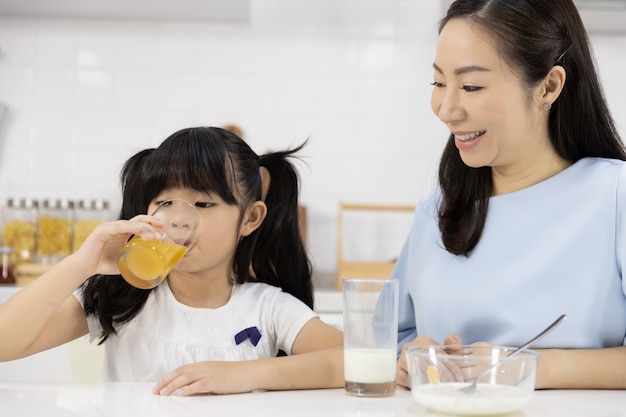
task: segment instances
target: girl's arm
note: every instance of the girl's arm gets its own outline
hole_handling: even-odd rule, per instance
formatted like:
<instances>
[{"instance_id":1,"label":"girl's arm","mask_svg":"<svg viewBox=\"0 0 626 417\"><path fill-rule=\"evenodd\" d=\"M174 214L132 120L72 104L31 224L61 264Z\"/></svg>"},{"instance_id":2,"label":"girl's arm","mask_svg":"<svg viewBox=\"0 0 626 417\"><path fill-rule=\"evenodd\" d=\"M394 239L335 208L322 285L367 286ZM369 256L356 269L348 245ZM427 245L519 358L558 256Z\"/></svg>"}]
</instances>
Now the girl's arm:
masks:
<instances>
[{"instance_id":1,"label":"girl's arm","mask_svg":"<svg viewBox=\"0 0 626 417\"><path fill-rule=\"evenodd\" d=\"M537 389L548 388L571 389L626 389L626 346L595 349L540 349L536 386Z\"/></svg>"},{"instance_id":2,"label":"girl's arm","mask_svg":"<svg viewBox=\"0 0 626 417\"><path fill-rule=\"evenodd\" d=\"M72 255L61 261L50 270L22 289L0 307L0 332L2 339L0 346L0 360L4 361L18 359L57 346L74 339L87 333L87 325L86 318L81 305L75 297L71 296L73 290L80 286L88 276L75 271L75 263Z\"/></svg>"},{"instance_id":3,"label":"girl's arm","mask_svg":"<svg viewBox=\"0 0 626 417\"><path fill-rule=\"evenodd\" d=\"M153 389L154 394L167 395L174 393L178 395L189 395L208 392L218 394L247 392L255 390L287 390L343 387L344 383L343 374L343 336L342 332L324 323L318 318L313 318L307 322L298 335L292 347L292 355L288 356L238 362L204 362L183 366L165 377Z\"/></svg>"},{"instance_id":4,"label":"girl's arm","mask_svg":"<svg viewBox=\"0 0 626 417\"><path fill-rule=\"evenodd\" d=\"M77 252L65 258L55 265L47 272L22 289L0 307L0 361L14 360L61 345L87 333L88 329L84 310L72 293L76 289L91 276L97 274L118 274L117 257L121 248L130 234L138 234L146 239L157 238L161 234L150 224L161 224L157 219L141 215L130 221L109 222L97 227L89 236Z\"/></svg>"},{"instance_id":5,"label":"girl's arm","mask_svg":"<svg viewBox=\"0 0 626 417\"><path fill-rule=\"evenodd\" d=\"M313 318L307 322L296 338L292 347L292 356L273 358L278 360L267 364L267 368L259 369L258 389L275 390L290 389L333 388L344 386L343 349L343 333L317 318Z\"/></svg>"}]
</instances>

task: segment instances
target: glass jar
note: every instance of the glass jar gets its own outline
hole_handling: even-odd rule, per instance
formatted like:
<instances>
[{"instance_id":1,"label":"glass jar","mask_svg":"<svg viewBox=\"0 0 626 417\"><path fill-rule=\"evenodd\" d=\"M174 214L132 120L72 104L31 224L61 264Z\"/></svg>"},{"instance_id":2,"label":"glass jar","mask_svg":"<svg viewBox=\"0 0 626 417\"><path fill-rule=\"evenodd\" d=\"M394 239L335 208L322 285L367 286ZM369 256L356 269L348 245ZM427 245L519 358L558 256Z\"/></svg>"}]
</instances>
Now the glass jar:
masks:
<instances>
[{"instance_id":1,"label":"glass jar","mask_svg":"<svg viewBox=\"0 0 626 417\"><path fill-rule=\"evenodd\" d=\"M12 256L14 252L13 248L4 246L0 246L0 284L11 284L15 283L13 272L13 265Z\"/></svg>"},{"instance_id":2,"label":"glass jar","mask_svg":"<svg viewBox=\"0 0 626 417\"><path fill-rule=\"evenodd\" d=\"M8 198L4 210L4 224L2 233L3 245L13 248L12 261L14 265L25 263L32 262L35 254L36 244L36 225L38 214L38 201L28 198Z\"/></svg>"},{"instance_id":3,"label":"glass jar","mask_svg":"<svg viewBox=\"0 0 626 417\"><path fill-rule=\"evenodd\" d=\"M84 199L78 201L75 207L74 216L72 247L73 252L77 251L89 234L99 225L109 220L109 202L101 199Z\"/></svg>"},{"instance_id":4,"label":"glass jar","mask_svg":"<svg viewBox=\"0 0 626 417\"><path fill-rule=\"evenodd\" d=\"M73 222L73 202L65 199L46 199L40 205L37 226L37 251L36 262L44 264L56 263L69 254L71 249L71 238Z\"/></svg>"}]
</instances>

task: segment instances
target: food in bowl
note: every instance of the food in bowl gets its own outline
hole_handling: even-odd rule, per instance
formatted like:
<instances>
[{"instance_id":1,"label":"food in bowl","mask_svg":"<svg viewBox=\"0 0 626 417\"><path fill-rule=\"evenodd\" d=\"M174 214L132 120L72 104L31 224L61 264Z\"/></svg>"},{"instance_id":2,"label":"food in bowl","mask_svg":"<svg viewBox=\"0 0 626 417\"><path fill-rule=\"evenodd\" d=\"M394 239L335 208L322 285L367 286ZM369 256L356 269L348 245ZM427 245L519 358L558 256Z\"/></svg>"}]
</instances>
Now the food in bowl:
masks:
<instances>
[{"instance_id":1,"label":"food in bowl","mask_svg":"<svg viewBox=\"0 0 626 417\"><path fill-rule=\"evenodd\" d=\"M538 352L531 350L524 351L511 358L506 357L515 349L510 347L481 345L445 346L431 345L433 346L415 346L406 350L406 354L412 394L417 403L427 408L441 412L468 415L485 415L509 413L523 408L530 402L535 385ZM460 390L470 384L479 376L476 392L468 394Z\"/></svg>"}]
</instances>

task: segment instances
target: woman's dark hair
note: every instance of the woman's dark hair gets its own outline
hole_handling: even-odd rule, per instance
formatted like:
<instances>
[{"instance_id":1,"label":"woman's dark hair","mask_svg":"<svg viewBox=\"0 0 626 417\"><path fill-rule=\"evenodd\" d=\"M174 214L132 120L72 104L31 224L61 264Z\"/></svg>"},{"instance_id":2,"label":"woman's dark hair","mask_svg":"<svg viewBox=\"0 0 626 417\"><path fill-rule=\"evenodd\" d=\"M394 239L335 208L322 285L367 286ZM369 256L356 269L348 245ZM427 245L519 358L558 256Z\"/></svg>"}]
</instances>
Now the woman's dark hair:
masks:
<instances>
[{"instance_id":1,"label":"woman's dark hair","mask_svg":"<svg viewBox=\"0 0 626 417\"><path fill-rule=\"evenodd\" d=\"M501 57L520 78L529 90L539 84L547 75L554 65L562 65L567 75L565 84L557 101L552 104L549 116L549 133L551 142L558 155L573 163L584 157L604 157L626 160L626 153L607 106L590 49L588 37L576 7L571 0L456 0L449 8L439 27L439 33L452 18L463 18L491 35ZM464 164L454 144L454 136L450 135L442 156L439 169L439 180L442 191L442 198L439 210L439 225L444 245L450 253L468 256L480 239L486 219L489 199L493 191L491 167L471 168Z\"/></svg>"},{"instance_id":2,"label":"woman's dark hair","mask_svg":"<svg viewBox=\"0 0 626 417\"><path fill-rule=\"evenodd\" d=\"M265 167L270 172L271 182L265 201L268 211L265 220L257 230L239 241L234 258L233 269L238 284L250 281L264 282L281 288L313 308L312 268L298 228L298 203L299 179L295 168L288 160L307 143L286 151L269 153L260 157L241 138L226 130L215 127L198 127L183 129L171 135L158 148L142 150L130 158L123 167L121 175L122 189L122 203L120 219L128 219L147 212L149 204L166 188L183 187L220 196L225 203L239 206L242 220L246 208L253 202L261 199L261 185L260 166ZM88 280L83 289L86 315L95 314L102 327L101 343L116 331L115 326L131 320L143 307L151 291L138 289L128 284L120 275L113 276L95 275Z\"/></svg>"}]
</instances>

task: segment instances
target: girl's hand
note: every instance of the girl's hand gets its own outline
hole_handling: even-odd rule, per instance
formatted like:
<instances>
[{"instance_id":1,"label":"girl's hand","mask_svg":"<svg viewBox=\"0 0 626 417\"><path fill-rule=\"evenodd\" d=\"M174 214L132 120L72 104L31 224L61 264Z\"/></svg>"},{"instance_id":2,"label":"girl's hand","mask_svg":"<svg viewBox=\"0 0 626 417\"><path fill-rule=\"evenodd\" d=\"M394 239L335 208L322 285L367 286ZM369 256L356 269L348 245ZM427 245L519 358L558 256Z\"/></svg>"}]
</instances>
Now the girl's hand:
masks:
<instances>
[{"instance_id":1,"label":"girl's hand","mask_svg":"<svg viewBox=\"0 0 626 417\"><path fill-rule=\"evenodd\" d=\"M256 388L249 383L252 379L249 374L252 370L251 362L222 362L206 361L182 366L163 378L153 389L153 394L164 396L174 394L180 396L211 393L216 394L225 394L249 392Z\"/></svg>"},{"instance_id":2,"label":"girl's hand","mask_svg":"<svg viewBox=\"0 0 626 417\"><path fill-rule=\"evenodd\" d=\"M83 243L79 249L74 255L80 260L83 269L88 276L99 274L104 274L108 275L119 274L118 259L120 251L124 245L132 235L137 235L146 240L158 240L163 234L156 228L164 226L162 221L155 217L146 215L139 215L129 220L120 220L104 223L96 227Z\"/></svg>"}]
</instances>

